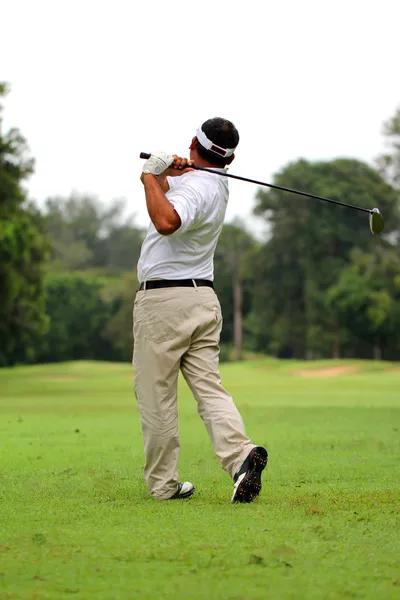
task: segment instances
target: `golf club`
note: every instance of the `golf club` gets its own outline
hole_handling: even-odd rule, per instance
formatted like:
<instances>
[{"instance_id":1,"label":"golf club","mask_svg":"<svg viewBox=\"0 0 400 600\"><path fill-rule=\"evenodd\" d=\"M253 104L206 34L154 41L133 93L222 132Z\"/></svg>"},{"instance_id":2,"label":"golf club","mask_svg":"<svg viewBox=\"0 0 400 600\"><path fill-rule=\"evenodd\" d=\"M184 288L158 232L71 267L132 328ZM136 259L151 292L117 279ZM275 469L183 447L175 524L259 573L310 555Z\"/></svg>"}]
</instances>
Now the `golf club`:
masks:
<instances>
[{"instance_id":1,"label":"golf club","mask_svg":"<svg viewBox=\"0 0 400 600\"><path fill-rule=\"evenodd\" d=\"M320 200L352 209L367 213L369 214L369 224L372 235L380 234L384 228L384 219L378 208L369 209L349 204L335 200L304 192L284 187L263 182L247 178L208 168L195 165L188 165L195 170L200 170L235 179L252 183L258 185L280 190L299 195ZM140 156L141 159L146 159L150 158L151 154L142 152L141 151Z\"/></svg>"}]
</instances>

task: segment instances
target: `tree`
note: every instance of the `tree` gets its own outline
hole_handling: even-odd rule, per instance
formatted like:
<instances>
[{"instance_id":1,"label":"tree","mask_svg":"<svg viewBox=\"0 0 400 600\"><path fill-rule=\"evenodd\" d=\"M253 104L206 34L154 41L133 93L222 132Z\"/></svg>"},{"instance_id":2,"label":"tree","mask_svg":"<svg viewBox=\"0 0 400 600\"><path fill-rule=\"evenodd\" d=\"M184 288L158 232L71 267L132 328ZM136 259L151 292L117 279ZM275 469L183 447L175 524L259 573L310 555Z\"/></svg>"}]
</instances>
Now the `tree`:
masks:
<instances>
[{"instance_id":1,"label":"tree","mask_svg":"<svg viewBox=\"0 0 400 600\"><path fill-rule=\"evenodd\" d=\"M47 297L46 308L50 323L46 334L41 341L38 352L38 361L43 362L55 362L80 359L107 360L116 359L111 345L105 338L103 333L112 315L113 307L101 294L106 282L98 277L90 277L86 274L78 273L70 274L50 274L47 279L46 284Z\"/></svg>"},{"instance_id":2,"label":"tree","mask_svg":"<svg viewBox=\"0 0 400 600\"><path fill-rule=\"evenodd\" d=\"M20 362L32 361L35 357L35 344L46 329L47 323L45 312L44 279L44 269L50 244L44 235L42 219L37 209L28 201L21 183L33 173L34 163L30 156L26 141L17 129L11 129L6 134L1 134L1 118L0 121L0 292L1 296L0 309L0 365L10 365ZM0 83L0 98L9 91L5 83Z\"/></svg>"},{"instance_id":3,"label":"tree","mask_svg":"<svg viewBox=\"0 0 400 600\"><path fill-rule=\"evenodd\" d=\"M388 152L379 157L377 161L381 173L396 189L400 190L400 106L393 117L384 123L384 127L383 131L388 143Z\"/></svg>"},{"instance_id":4,"label":"tree","mask_svg":"<svg viewBox=\"0 0 400 600\"><path fill-rule=\"evenodd\" d=\"M125 215L126 208L125 201L121 199L113 200L109 205L105 206L95 197L87 195L73 194L68 197L54 197L46 199L45 210L45 219L47 228L53 242L52 251L52 259L54 270L66 270L85 269L94 267L120 271L134 269L138 260L143 239L143 230L134 224L134 217Z\"/></svg>"},{"instance_id":5,"label":"tree","mask_svg":"<svg viewBox=\"0 0 400 600\"><path fill-rule=\"evenodd\" d=\"M229 302L224 302L227 294L222 292L229 287L231 303L233 307L233 316L228 308L226 312L233 319L233 335L235 350L235 360L242 360L243 328L243 318L244 286L247 279L248 270L247 266L249 259L256 245L254 238L246 231L242 223L238 219L234 223L225 225L222 230L219 240L215 255L215 265L217 286L217 291L221 299L221 303L226 320L225 308Z\"/></svg>"},{"instance_id":6,"label":"tree","mask_svg":"<svg viewBox=\"0 0 400 600\"><path fill-rule=\"evenodd\" d=\"M380 208L386 219L385 236L375 237L370 233L366 214L276 190L258 191L256 213L269 220L272 235L252 264L257 270L259 283L255 285L253 308L262 318L257 339L266 341L269 350L281 356L305 357L340 354L341 330L333 315L325 309L325 291L336 281L341 271L350 261L353 248L358 247L367 252L383 244L399 226L399 215L397 197L395 191L378 172L360 161L348 159L339 159L334 161L313 163L303 160L290 164L273 179L275 184L302 190L369 208L376 206Z\"/></svg>"},{"instance_id":7,"label":"tree","mask_svg":"<svg viewBox=\"0 0 400 600\"><path fill-rule=\"evenodd\" d=\"M337 321L355 338L373 349L374 358L379 359L383 357L400 356L400 259L395 249L380 248L373 253L366 254L358 249L353 250L351 263L341 272L337 282L327 290L327 308L335 314Z\"/></svg>"},{"instance_id":8,"label":"tree","mask_svg":"<svg viewBox=\"0 0 400 600\"><path fill-rule=\"evenodd\" d=\"M137 279L136 274L132 272L126 272L122 278L106 286L103 291L103 297L113 305L112 315L105 327L103 333L104 338L109 341L112 346L117 360L130 361L132 357L133 343L133 307L135 294L139 286Z\"/></svg>"}]
</instances>

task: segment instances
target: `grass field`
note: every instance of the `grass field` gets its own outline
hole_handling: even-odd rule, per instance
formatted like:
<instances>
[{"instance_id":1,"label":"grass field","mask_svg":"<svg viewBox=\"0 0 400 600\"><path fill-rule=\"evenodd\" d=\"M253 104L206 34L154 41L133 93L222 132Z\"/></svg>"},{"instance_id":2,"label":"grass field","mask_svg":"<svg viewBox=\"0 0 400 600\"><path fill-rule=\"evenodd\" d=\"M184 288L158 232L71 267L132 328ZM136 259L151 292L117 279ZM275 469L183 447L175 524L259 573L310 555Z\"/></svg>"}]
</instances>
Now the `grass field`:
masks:
<instances>
[{"instance_id":1,"label":"grass field","mask_svg":"<svg viewBox=\"0 0 400 600\"><path fill-rule=\"evenodd\" d=\"M221 366L223 381L234 397L252 440L269 448L270 460L261 497L251 505L230 505L231 481L220 467L186 385L180 386L181 477L196 484L196 494L191 500L158 502L148 495L142 478L143 458L141 432L133 391L130 365L90 363L86 362L0 370L0 598L33 599L180 599L263 600L369 598L400 599L400 366L380 363L299 363L264 360Z\"/></svg>"}]
</instances>

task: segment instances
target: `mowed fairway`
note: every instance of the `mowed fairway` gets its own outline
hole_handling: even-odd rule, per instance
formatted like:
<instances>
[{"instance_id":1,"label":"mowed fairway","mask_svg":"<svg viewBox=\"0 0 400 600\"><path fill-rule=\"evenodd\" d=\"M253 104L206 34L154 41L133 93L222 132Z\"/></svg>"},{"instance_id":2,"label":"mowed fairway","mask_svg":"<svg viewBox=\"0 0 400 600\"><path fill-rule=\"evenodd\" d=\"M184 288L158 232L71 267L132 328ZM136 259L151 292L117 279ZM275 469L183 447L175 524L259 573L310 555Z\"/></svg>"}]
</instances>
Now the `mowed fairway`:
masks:
<instances>
[{"instance_id":1,"label":"mowed fairway","mask_svg":"<svg viewBox=\"0 0 400 600\"><path fill-rule=\"evenodd\" d=\"M177 599L260 600L368 598L400 598L400 366L381 363L299 363L264 360L221 366L221 376L243 415L249 437L268 448L270 459L261 497L252 505L231 505L231 481L220 467L186 384L180 383L181 479L194 482L197 493L191 500L158 502L148 496L142 476L143 458L140 424L133 392L130 365L81 362L0 370L0 598L25 599ZM304 370L324 370L309 377Z\"/></svg>"}]
</instances>

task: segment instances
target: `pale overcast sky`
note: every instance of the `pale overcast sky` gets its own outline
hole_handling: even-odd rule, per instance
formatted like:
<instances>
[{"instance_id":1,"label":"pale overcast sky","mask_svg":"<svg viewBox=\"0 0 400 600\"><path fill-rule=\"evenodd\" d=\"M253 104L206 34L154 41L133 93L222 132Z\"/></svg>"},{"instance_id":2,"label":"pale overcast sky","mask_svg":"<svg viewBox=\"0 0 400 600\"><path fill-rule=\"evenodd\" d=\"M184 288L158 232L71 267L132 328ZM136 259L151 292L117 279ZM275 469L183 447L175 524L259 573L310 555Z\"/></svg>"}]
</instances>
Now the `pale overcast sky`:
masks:
<instances>
[{"instance_id":1,"label":"pale overcast sky","mask_svg":"<svg viewBox=\"0 0 400 600\"><path fill-rule=\"evenodd\" d=\"M27 138L36 162L36 172L28 184L29 194L41 204L48 195L68 195L72 190L94 194L104 201L125 196L140 225L148 223L140 177L142 162L138 153L160 149L185 156L196 127L209 117L222 116L235 122L242 139L229 172L269 182L284 165L300 157L318 161L342 156L355 157L371 163L383 149L382 125L400 105L400 0L292 0L179 2L123 0L0 0L0 80L9 81L12 90L5 103L4 127L17 126ZM230 181L231 197L227 217L250 215L257 187L249 183Z\"/></svg>"}]
</instances>

